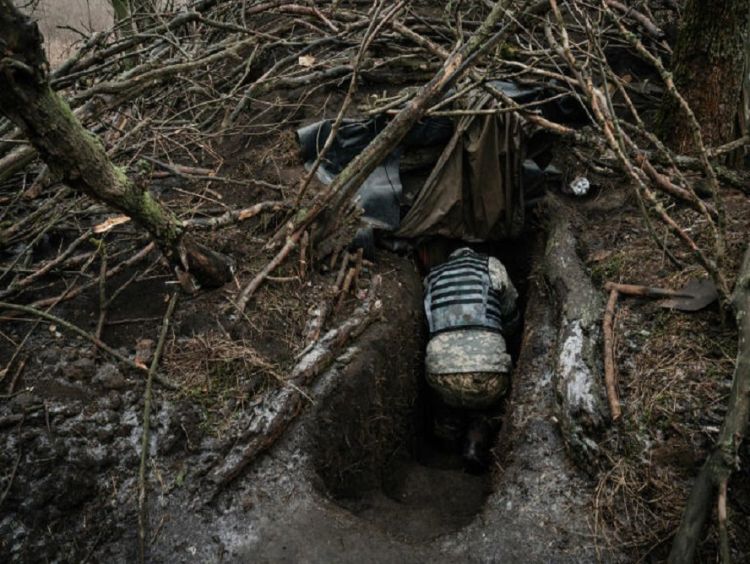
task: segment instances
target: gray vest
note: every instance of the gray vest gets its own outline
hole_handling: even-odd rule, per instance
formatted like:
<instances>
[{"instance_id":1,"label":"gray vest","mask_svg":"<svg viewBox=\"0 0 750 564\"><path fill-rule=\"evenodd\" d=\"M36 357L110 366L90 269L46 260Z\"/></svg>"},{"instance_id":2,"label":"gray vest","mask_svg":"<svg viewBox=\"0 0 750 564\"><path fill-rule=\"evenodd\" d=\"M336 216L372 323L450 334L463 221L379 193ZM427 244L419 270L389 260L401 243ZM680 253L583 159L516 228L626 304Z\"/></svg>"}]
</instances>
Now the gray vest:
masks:
<instances>
[{"instance_id":1,"label":"gray vest","mask_svg":"<svg viewBox=\"0 0 750 564\"><path fill-rule=\"evenodd\" d=\"M426 315L431 335L450 330L476 328L500 332L502 330L501 295L497 290L492 289L487 256L471 252L465 252L432 269L426 279L427 285L424 303Z\"/></svg>"}]
</instances>

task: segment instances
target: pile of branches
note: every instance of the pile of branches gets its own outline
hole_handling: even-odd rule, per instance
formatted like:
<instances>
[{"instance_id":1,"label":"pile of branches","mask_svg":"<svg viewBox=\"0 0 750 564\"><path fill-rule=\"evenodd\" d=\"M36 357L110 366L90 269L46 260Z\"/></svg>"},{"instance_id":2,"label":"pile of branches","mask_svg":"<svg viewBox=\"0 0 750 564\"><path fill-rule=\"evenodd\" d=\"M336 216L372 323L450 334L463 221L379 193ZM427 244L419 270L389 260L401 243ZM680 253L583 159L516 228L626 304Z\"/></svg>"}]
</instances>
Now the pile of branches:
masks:
<instances>
[{"instance_id":1,"label":"pile of branches","mask_svg":"<svg viewBox=\"0 0 750 564\"><path fill-rule=\"evenodd\" d=\"M357 215L350 198L373 169L398 145L414 123L427 116L466 116L513 111L529 129L544 129L564 139L592 172L625 176L657 246L677 265L696 264L714 281L724 308L731 312L733 272L727 254L727 218L722 185L747 188L745 176L722 165L722 156L748 143L746 137L721 147L706 146L695 114L675 86L665 62L672 52L648 2L593 1L459 2L436 8L428 2L345 1L315 2L196 0L182 6L125 15L110 30L87 36L70 58L47 75L51 87L65 97L78 121L101 140L110 159L147 191L172 176L201 187L185 199L167 202L187 233L224 228L268 211L280 214L278 231L257 242L274 255L252 280L242 280L232 303L244 312L259 287L299 245L315 248ZM0 120L0 247L2 255L0 299L44 309L81 294L148 257L155 244L106 207L68 187L69 179L37 160L36 149L9 120ZM225 177L220 174L223 163L220 144L228 139L256 140L292 130L311 114L310 100L321 94L337 101L330 116L334 125L312 170L291 182ZM345 116L389 114L388 126L328 186L309 189ZM588 125L578 129L546 119L538 110L543 101L520 105L489 83L500 78L528 86L543 85L553 98L571 95L588 115ZM679 155L653 133L653 122L642 109L658 104L662 95L676 103L692 134L694 154ZM218 182L260 188L278 197L232 209L211 194ZM659 98L612 65L612 51L625 52L647 66ZM49 256L34 251L52 232L76 233ZM97 233L118 233L120 245L114 254L90 245ZM470 99L488 94L498 102L494 109L472 109ZM62 293L41 297L54 274L66 282ZM657 2L661 11L675 18L676 2ZM362 87L389 92L363 101ZM656 222L663 223L670 236L658 235ZM88 274L97 264L99 277Z\"/></svg>"},{"instance_id":2,"label":"pile of branches","mask_svg":"<svg viewBox=\"0 0 750 564\"><path fill-rule=\"evenodd\" d=\"M304 104L313 94L349 89L337 116L351 115L352 92L362 84L390 85L406 75L414 84L438 74L455 45L474 37L487 10L473 5L457 19L449 12L428 16L402 2L389 7L366 3L297 4L281 2L238 3L204 0L174 11L125 18L110 30L89 36L72 56L49 75L51 86L64 94L77 118L104 141L109 156L116 162L150 178L171 175L197 180L252 184L252 180L217 177L222 162L216 145L229 136L266 136L298 125ZM688 157L674 154L650 130L632 100L637 87L613 71L606 54L611 46L628 47L664 78L669 78L661 59L670 52L659 28L648 15L608 1L590 8L571 1L553 9L547 1L530 2L496 18L492 49L482 46L483 57L446 78L410 122L426 115L466 115L463 103L479 89L488 90L499 100L501 111L515 110L536 127L543 127L595 149L599 166L626 171L645 212L644 219L662 221L714 280L726 304L730 291L725 271L724 215L718 179L745 186L743 177L715 164L716 158L738 146L708 148L697 138L698 154ZM34 195L70 204L73 196L41 167L27 168L37 154L8 120L0 121L0 181L3 185L4 225L0 239L6 248L33 240L39 233ZM527 85L542 84L576 96L590 113L592 128L584 133L546 120L537 113L538 103L523 108L487 84L487 79L512 79ZM666 212L674 201L695 209L713 242L703 246ZM418 96L416 89L405 90L401 95L376 101L368 110L397 112ZM293 186L272 186L297 205L313 174ZM238 221L239 210L225 209L226 217L196 222L196 227L218 227ZM715 196L706 204L694 191L695 181L686 177L695 170L703 177L702 188ZM458 91L447 103L438 97L456 82ZM662 84L668 94L682 100L670 80ZM331 200L340 208L350 188ZM383 153L383 148L366 155L375 164ZM331 193L351 180L345 172ZM318 214L311 213L301 222L306 228ZM630 115L623 116L614 105L627 106ZM701 133L687 107L685 117ZM393 136L387 140L388 150L399 141ZM22 188L12 194L22 174ZM203 210L190 209L190 218ZM674 252L664 249L675 262Z\"/></svg>"},{"instance_id":3,"label":"pile of branches","mask_svg":"<svg viewBox=\"0 0 750 564\"><path fill-rule=\"evenodd\" d=\"M392 87L403 76L416 85L424 79L425 89L404 89L398 96L371 99L365 113L389 112L407 125L384 133L363 156L296 221L273 239L273 244L296 243L325 206L338 213L359 182L398 142L410 125L423 116L477 114L494 110L468 110L467 100L479 90L489 91L499 102L499 111L515 111L535 127L545 128L596 151L596 162L603 170L626 171L648 223L660 220L714 280L725 303L729 302L730 287L725 269L725 218L719 180L743 186L744 177L715 163L718 157L742 144L714 148L703 145L697 121L672 83L662 60L670 51L652 15L611 2L594 4L542 2L500 3L483 45L472 45L488 9L476 2L464 11L449 7L428 17L418 5L350 2L306 3L200 0L177 10L130 15L108 30L87 37L72 56L48 76L51 86L64 95L79 121L103 140L111 160L151 183L167 175L207 183L270 184L218 176L222 161L217 145L232 135L250 139L292 129L301 121L306 100L317 93L345 92L331 138L342 118L353 114L352 97L361 84ZM20 250L2 274L6 281L15 274L3 298L28 288L37 278L40 265L45 272L66 267L84 238L75 241L49 264L38 265L27 255L44 233L70 221L66 209L78 209L78 226L105 209L82 202L44 167L34 163L37 151L7 119L0 121L0 196L4 205L0 241L5 249ZM656 137L633 101L638 87L613 71L606 55L613 46L630 49L663 78L662 88L681 103L696 136L697 155L677 155ZM537 111L540 102L521 107L486 82L490 79L509 79L531 86L539 84L576 97L589 114L592 125L582 132L544 119ZM218 215L216 201L205 194L199 205L176 211L191 229L223 227L268 210L300 205L313 176L312 171L296 185L266 185L286 197L252 212L224 207ZM687 231L668 211L674 203L694 209L710 243ZM701 198L695 190L695 171L701 175L700 188L711 195L710 202ZM676 255L653 230L655 241L677 263ZM245 307L257 283L240 294L239 305ZM450 85L457 91L447 100L441 99ZM446 60L460 65L446 73Z\"/></svg>"}]
</instances>

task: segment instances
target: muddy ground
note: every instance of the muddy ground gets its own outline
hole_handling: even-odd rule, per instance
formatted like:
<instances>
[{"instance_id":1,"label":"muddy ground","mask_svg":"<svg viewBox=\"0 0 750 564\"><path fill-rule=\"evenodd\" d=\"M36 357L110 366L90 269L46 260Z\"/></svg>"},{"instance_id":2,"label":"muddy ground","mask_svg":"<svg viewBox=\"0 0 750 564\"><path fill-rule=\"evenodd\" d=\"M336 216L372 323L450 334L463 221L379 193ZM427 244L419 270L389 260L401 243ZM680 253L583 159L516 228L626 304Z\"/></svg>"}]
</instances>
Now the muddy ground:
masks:
<instances>
[{"instance_id":1,"label":"muddy ground","mask_svg":"<svg viewBox=\"0 0 750 564\"><path fill-rule=\"evenodd\" d=\"M425 422L426 392L421 368L425 341L421 281L412 250L397 256L381 249L328 327L347 319L377 273L382 276L383 317L347 348L309 390L303 413L275 444L227 486L217 489L211 474L268 413L304 345L303 331L311 310L325 298L337 272L325 262L311 264L303 278L295 255L262 288L241 324L231 323L236 285L181 299L167 341L161 370L177 389L155 387L149 466L149 553L152 562L517 562L622 562L663 560L692 480L719 430L736 352L736 331L722 323L716 307L691 315L664 310L647 301L621 299L617 321L617 360L624 420L597 435L597 455L585 464L571 456L563 442L553 381L560 298L540 270L550 216L544 205L531 211L522 240L483 246L508 264L516 285L522 290L525 328L515 351L513 383L490 470L482 475L465 472L456 454L442 451L430 442ZM137 556L137 485L145 379L60 326L23 317L3 317L0 329L0 366L6 366L22 342L21 353L3 376L0 418L0 556L10 562L134 562ZM630 190L616 178L598 178L592 172L593 190L583 199L557 194L572 222L578 244L577 253L598 295L608 280L675 287L699 273L695 267L674 268L651 241ZM337 111L341 95L302 104L276 133L232 139L215 148L224 160L223 177L254 179L277 187L210 183L210 193L189 184L160 184L159 195L176 207L185 203L173 188L199 192L232 207L291 196L284 191L304 174L295 146L293 126ZM108 281L106 295L119 294L107 310L102 340L129 358L148 358L174 285L171 274L154 253L148 260ZM271 257L262 244L282 223L284 214L266 214L245 225L205 235L205 243L236 258L238 282L246 283ZM750 559L750 490L745 469L730 482L730 534L737 561ZM730 271L734 272L750 225L750 205L745 195L728 189ZM90 332L98 324L100 297L95 287L55 307L52 312ZM130 256L146 241L126 225L104 237L112 255ZM53 275L24 299L31 300L60 292L65 282ZM716 533L711 530L702 550L703 562L716 555ZM38 251L50 254L73 236L65 232ZM686 266L693 261L676 251Z\"/></svg>"},{"instance_id":2,"label":"muddy ground","mask_svg":"<svg viewBox=\"0 0 750 564\"><path fill-rule=\"evenodd\" d=\"M257 408L249 391L221 385L219 370L195 383L187 373L180 393L157 389L152 440L151 487L152 561L423 561L525 559L532 561L611 561L623 557L617 536L640 532L632 522L606 524L617 503L644 504L656 515L661 501L615 493L614 501L603 497L618 469L629 464L633 483L620 482L620 487L636 487L639 465L647 465L651 477L677 475L685 484L671 483L670 494L683 493L700 462L699 452L685 449L679 432L669 433L633 460L624 456L593 479L570 462L555 423L550 354L555 319L538 272L528 273L525 338L519 351L505 427L498 440L493 472L478 476L465 473L456 458L424 446L421 365L424 329L421 311L421 281L412 259L382 253L376 268L386 279L384 320L370 329L316 385L304 416L267 455L211 503L205 503L206 469L227 450L221 434L233 431L232 418ZM135 483L141 425L143 379L60 331L47 328L34 336L34 346L17 393L3 403L3 467L17 467L5 497L2 524L3 551L14 561L133 561L136 544ZM646 440L628 433L632 421L645 416L631 380L661 369L659 359L640 369L639 350L660 354L649 334L656 327L672 345L686 339L686 323L703 329L700 339L721 339L727 349L707 357L718 386L730 375L731 330L715 329L716 311L687 316L655 310L651 303L625 304L619 361L628 422L623 431L612 431L610 440ZM197 354L210 355L223 342L211 343L204 334L206 296L181 305L171 342L204 340ZM164 307L166 277L149 282L152 299L112 317L151 317L154 331ZM635 232L639 224L629 222L627 199L614 193L586 203L603 220L614 214ZM594 257L592 275L610 278L633 271L599 273L619 266L592 246L582 256ZM150 333L142 327L104 336L132 356L136 338ZM271 355L284 330L279 319L269 322L269 338L257 342L259 354ZM579 227L597 241L597 224L581 216ZM625 236L629 252L639 253L638 239ZM699 421L721 416L719 403L716 413L701 413ZM732 486L743 500L741 475ZM664 433L663 429L640 428L640 434ZM692 421L675 421L673 427L688 428ZM243 374L244 385L263 385ZM210 401L214 394L228 393L222 402ZM699 369L684 363L676 373ZM733 527L736 540L743 543L743 532ZM224 361L224 371L241 370ZM532 258L540 250L526 245ZM699 444L708 449L710 434ZM167 358L179 364L179 354Z\"/></svg>"},{"instance_id":3,"label":"muddy ground","mask_svg":"<svg viewBox=\"0 0 750 564\"><path fill-rule=\"evenodd\" d=\"M238 328L229 322L228 289L203 293L180 302L166 346L163 372L179 389L155 388L149 471L150 559L155 562L507 561L554 562L661 560L692 479L718 430L736 348L732 327L721 325L715 308L689 315L663 310L646 301L622 300L618 321L618 362L625 420L599 437L600 455L588 467L572 461L560 436L553 377L557 316L553 293L539 269L545 242L545 210L532 213L522 242L484 246L505 261L523 294L526 328L517 349L512 389L490 471L477 475L465 472L457 456L432 446L425 426L425 387L422 375L424 336L421 279L411 252L400 256L381 250L362 280L362 291L374 273L383 275L383 318L351 345L309 391L305 411L275 446L226 487L217 491L210 475L257 419L267 415L267 405L301 350L303 323L336 274L318 264L304 281L268 282L252 305L250 322ZM136 492L144 389L144 378L63 329L44 323L28 336L24 367L8 385L1 409L3 487L0 550L9 562L57 561L132 562L137 554ZM602 183L584 200L562 197L579 239L578 254L598 288L608 279L671 286L696 272L671 269L654 249L633 202L623 187ZM102 339L132 359L155 339L173 284L155 256L153 264L126 287L110 309ZM273 216L214 237L214 242L239 252L244 277L266 259L251 238L274 227ZM739 556L748 554L748 495L741 471L730 484L731 536ZM97 294L93 290L57 308L57 314L91 331L97 316ZM735 193L730 207L738 233L731 240L731 255L736 262L749 216L746 198ZM36 320L4 320L3 356L5 363ZM330 324L343 321L360 300L354 293ZM289 175L300 164L282 155ZM242 204L242 195L229 189L225 197ZM297 265L287 265L278 276L295 275ZM709 535L703 554L712 554L715 540ZM129 277L111 281L113 290Z\"/></svg>"}]
</instances>

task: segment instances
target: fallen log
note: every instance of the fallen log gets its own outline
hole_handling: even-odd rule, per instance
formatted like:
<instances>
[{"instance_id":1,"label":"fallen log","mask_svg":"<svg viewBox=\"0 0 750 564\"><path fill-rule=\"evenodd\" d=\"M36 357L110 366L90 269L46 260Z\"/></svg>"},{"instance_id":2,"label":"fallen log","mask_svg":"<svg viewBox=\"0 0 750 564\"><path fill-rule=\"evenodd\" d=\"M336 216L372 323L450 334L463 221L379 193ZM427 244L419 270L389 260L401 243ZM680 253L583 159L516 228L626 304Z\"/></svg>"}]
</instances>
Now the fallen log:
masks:
<instances>
[{"instance_id":1,"label":"fallen log","mask_svg":"<svg viewBox=\"0 0 750 564\"><path fill-rule=\"evenodd\" d=\"M4 85L0 92L0 107L3 113L21 129L31 145L37 150L52 172L73 188L124 213L149 232L167 258L179 272L186 271L195 277L201 285L209 287L220 286L232 278L233 265L227 257L203 247L186 235L184 227L175 215L156 200L145 186L139 186L120 169L112 164L99 140L86 131L64 100L50 87L47 61L38 26L14 7L10 0L0 0L0 37L6 57L0 61L0 71Z\"/></svg>"},{"instance_id":2,"label":"fallen log","mask_svg":"<svg viewBox=\"0 0 750 564\"><path fill-rule=\"evenodd\" d=\"M544 254L543 272L552 292L552 297L558 313L558 330L553 378L557 399L557 415L563 437L571 455L582 468L591 468L599 453L597 441L605 425L607 409L604 400L601 348L601 313L604 305L600 294L594 287L576 251L576 240L570 218L571 212L555 199L548 198L547 202L549 221L547 246Z\"/></svg>"},{"instance_id":3,"label":"fallen log","mask_svg":"<svg viewBox=\"0 0 750 564\"><path fill-rule=\"evenodd\" d=\"M731 474L738 466L738 450L746 434L750 409L750 246L748 246L733 292L731 302L738 328L738 353L725 418L715 446L703 465L694 483L673 541L668 561L672 564L690 563L694 561L697 548L702 539L702 534L708 518L712 511L718 490L728 479Z\"/></svg>"}]
</instances>

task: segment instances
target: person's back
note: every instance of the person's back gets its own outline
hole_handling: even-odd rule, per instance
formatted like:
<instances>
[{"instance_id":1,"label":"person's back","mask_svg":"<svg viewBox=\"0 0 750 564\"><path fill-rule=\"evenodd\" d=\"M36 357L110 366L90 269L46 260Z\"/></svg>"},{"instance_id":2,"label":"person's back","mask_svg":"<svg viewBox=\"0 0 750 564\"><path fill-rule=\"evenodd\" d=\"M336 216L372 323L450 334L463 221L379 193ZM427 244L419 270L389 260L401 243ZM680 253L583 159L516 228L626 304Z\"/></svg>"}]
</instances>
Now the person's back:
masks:
<instances>
[{"instance_id":1,"label":"person's back","mask_svg":"<svg viewBox=\"0 0 750 564\"><path fill-rule=\"evenodd\" d=\"M446 405L463 410L481 410L496 406L507 391L510 381L511 361L504 339L518 328L517 293L502 263L497 259L476 253L468 248L461 248L451 254L448 261L432 269L425 280L425 311L430 333L425 360L427 381Z\"/></svg>"}]
</instances>

